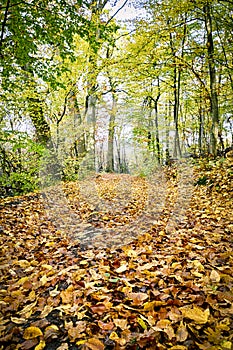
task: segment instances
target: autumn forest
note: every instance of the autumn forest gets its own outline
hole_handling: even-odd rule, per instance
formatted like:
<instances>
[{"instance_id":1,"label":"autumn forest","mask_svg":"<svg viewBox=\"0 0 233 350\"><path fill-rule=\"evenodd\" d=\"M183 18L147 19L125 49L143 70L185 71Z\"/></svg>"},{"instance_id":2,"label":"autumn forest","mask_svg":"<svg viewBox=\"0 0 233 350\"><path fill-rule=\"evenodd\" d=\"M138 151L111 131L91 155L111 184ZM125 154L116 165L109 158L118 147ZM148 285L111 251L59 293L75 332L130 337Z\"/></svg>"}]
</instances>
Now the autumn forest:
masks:
<instances>
[{"instance_id":1,"label":"autumn forest","mask_svg":"<svg viewBox=\"0 0 233 350\"><path fill-rule=\"evenodd\" d=\"M2 0L0 7L0 260L0 350L124 350L233 350L233 277L232 242L233 183L233 2L229 0L179 0Z\"/></svg>"}]
</instances>

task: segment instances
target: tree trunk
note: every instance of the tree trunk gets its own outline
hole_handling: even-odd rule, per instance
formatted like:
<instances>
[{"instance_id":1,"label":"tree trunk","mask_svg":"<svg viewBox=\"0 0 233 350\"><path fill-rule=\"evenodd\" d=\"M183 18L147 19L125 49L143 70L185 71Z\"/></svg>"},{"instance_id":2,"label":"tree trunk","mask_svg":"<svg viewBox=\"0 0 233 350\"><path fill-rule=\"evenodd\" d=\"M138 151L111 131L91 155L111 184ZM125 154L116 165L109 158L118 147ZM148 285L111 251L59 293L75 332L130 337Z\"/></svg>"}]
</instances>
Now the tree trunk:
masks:
<instances>
[{"instance_id":1,"label":"tree trunk","mask_svg":"<svg viewBox=\"0 0 233 350\"><path fill-rule=\"evenodd\" d=\"M212 25L211 8L208 2L204 7L205 22L205 26L207 35L207 44L206 42L208 53L207 55L209 68L210 92L210 106L211 118L210 141L210 149L211 153L215 156L217 155L217 142L219 122L219 114L218 99L217 90L216 75L216 71L214 55L214 45L213 40Z\"/></svg>"},{"instance_id":2,"label":"tree trunk","mask_svg":"<svg viewBox=\"0 0 233 350\"><path fill-rule=\"evenodd\" d=\"M107 159L107 164L106 171L109 172L114 172L114 145L115 127L116 111L116 107L117 101L115 92L113 90L112 95L112 100L113 98L112 105L112 109L110 114L110 118L108 130L108 140Z\"/></svg>"},{"instance_id":3,"label":"tree trunk","mask_svg":"<svg viewBox=\"0 0 233 350\"><path fill-rule=\"evenodd\" d=\"M28 97L29 107L29 114L36 131L36 137L38 142L44 146L50 148L52 148L52 142L50 128L44 116L43 106L43 102L42 100L41 102L39 98L34 98L30 97L29 99Z\"/></svg>"}]
</instances>

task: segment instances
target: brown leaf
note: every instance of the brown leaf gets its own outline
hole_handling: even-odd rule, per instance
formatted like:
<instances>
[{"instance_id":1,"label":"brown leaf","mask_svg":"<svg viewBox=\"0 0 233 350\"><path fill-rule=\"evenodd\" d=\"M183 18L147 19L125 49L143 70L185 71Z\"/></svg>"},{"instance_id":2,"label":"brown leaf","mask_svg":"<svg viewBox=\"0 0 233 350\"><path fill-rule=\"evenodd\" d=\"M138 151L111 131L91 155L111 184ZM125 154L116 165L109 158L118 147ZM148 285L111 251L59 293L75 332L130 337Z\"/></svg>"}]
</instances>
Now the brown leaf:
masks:
<instances>
[{"instance_id":1,"label":"brown leaf","mask_svg":"<svg viewBox=\"0 0 233 350\"><path fill-rule=\"evenodd\" d=\"M182 321L179 326L176 334L176 338L178 342L182 342L186 340L188 336L188 333L186 327L183 323Z\"/></svg>"},{"instance_id":2,"label":"brown leaf","mask_svg":"<svg viewBox=\"0 0 233 350\"><path fill-rule=\"evenodd\" d=\"M99 320L98 323L98 325L101 329L106 330L112 330L114 328L114 324L113 322L105 323Z\"/></svg>"},{"instance_id":3,"label":"brown leaf","mask_svg":"<svg viewBox=\"0 0 233 350\"><path fill-rule=\"evenodd\" d=\"M133 304L136 305L140 305L149 297L147 293L143 293L139 292L140 293L129 293L128 295L129 299L133 300Z\"/></svg>"},{"instance_id":4,"label":"brown leaf","mask_svg":"<svg viewBox=\"0 0 233 350\"><path fill-rule=\"evenodd\" d=\"M51 325L47 327L46 328L44 332L44 337L46 341L50 338L51 339L53 339L58 338L59 334L59 328L55 325Z\"/></svg>"},{"instance_id":5,"label":"brown leaf","mask_svg":"<svg viewBox=\"0 0 233 350\"><path fill-rule=\"evenodd\" d=\"M102 303L100 304L98 304L94 306L91 306L91 309L93 313L98 313L96 314L102 315L106 310L106 308L104 304Z\"/></svg>"},{"instance_id":6,"label":"brown leaf","mask_svg":"<svg viewBox=\"0 0 233 350\"><path fill-rule=\"evenodd\" d=\"M127 328L128 323L127 319L114 319L113 321L116 327L118 327L123 330L126 330Z\"/></svg>"},{"instance_id":7,"label":"brown leaf","mask_svg":"<svg viewBox=\"0 0 233 350\"><path fill-rule=\"evenodd\" d=\"M221 277L217 271L216 270L212 270L210 274L210 279L213 283L217 283L220 282L221 278Z\"/></svg>"},{"instance_id":8,"label":"brown leaf","mask_svg":"<svg viewBox=\"0 0 233 350\"><path fill-rule=\"evenodd\" d=\"M60 294L60 295L62 299L62 303L67 304L68 304L73 301L74 297L73 296L73 286L68 287L65 291L64 289Z\"/></svg>"},{"instance_id":9,"label":"brown leaf","mask_svg":"<svg viewBox=\"0 0 233 350\"><path fill-rule=\"evenodd\" d=\"M33 348L33 350L38 343L39 342L38 339L31 339L29 340L24 341L21 345L21 349L24 350L29 350Z\"/></svg>"},{"instance_id":10,"label":"brown leaf","mask_svg":"<svg viewBox=\"0 0 233 350\"><path fill-rule=\"evenodd\" d=\"M85 344L89 349L94 350L104 350L105 346L104 345L99 339L95 338L90 338Z\"/></svg>"},{"instance_id":11,"label":"brown leaf","mask_svg":"<svg viewBox=\"0 0 233 350\"><path fill-rule=\"evenodd\" d=\"M68 329L68 334L72 341L74 341L82 337L82 333L86 330L86 322L84 321L78 321L74 327L72 321L71 324L67 324L66 329Z\"/></svg>"}]
</instances>

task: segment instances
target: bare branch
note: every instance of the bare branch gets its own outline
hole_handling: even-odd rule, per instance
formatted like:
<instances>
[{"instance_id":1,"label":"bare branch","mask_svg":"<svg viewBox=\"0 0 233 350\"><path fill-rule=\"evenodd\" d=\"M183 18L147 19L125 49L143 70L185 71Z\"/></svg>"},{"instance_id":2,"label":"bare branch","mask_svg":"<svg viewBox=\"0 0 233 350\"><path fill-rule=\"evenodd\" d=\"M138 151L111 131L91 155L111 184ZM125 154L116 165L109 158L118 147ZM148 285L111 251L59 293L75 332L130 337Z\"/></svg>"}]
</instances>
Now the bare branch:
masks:
<instances>
[{"instance_id":1,"label":"bare branch","mask_svg":"<svg viewBox=\"0 0 233 350\"><path fill-rule=\"evenodd\" d=\"M129 0L125 0L125 1L121 7L114 13L106 23L106 26L110 23L113 18L118 14L116 13L119 13L124 6L125 6L128 1Z\"/></svg>"}]
</instances>

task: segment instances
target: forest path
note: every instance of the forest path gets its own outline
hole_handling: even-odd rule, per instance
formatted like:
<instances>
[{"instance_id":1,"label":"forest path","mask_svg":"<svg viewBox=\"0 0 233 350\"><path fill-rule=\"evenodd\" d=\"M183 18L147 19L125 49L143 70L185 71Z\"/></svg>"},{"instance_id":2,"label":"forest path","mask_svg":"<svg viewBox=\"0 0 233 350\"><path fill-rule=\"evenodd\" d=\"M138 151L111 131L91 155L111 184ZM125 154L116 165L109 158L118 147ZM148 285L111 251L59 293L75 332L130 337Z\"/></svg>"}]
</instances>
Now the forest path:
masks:
<instances>
[{"instance_id":1,"label":"forest path","mask_svg":"<svg viewBox=\"0 0 233 350\"><path fill-rule=\"evenodd\" d=\"M194 169L181 164L179 168L171 168L154 177L155 181L126 175L103 175L77 183L70 183L58 188L54 187L49 192L4 199L0 200L1 228L0 242L2 254L0 260L0 304L1 308L0 329L0 349L90 350L167 350L186 350L207 349L230 350L233 344L233 303L232 214L233 209L232 194L233 168L226 163L201 163Z\"/></svg>"},{"instance_id":2,"label":"forest path","mask_svg":"<svg viewBox=\"0 0 233 350\"><path fill-rule=\"evenodd\" d=\"M124 174L99 174L95 177L91 177L78 182L72 182L50 188L43 192L46 206L46 210L49 220L54 223L57 229L68 232L73 239L77 239L82 247L90 247L100 248L116 246L129 243L139 235L146 232L159 221L163 214L167 209L170 213L168 224L168 229L171 229L177 223L185 219L185 214L188 208L194 186L193 167L187 162L183 162L178 164L170 169L159 169L150 176L146 178ZM172 191L173 195L169 203L167 199L172 186L174 187Z\"/></svg>"}]
</instances>

